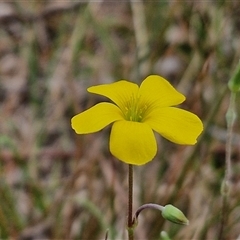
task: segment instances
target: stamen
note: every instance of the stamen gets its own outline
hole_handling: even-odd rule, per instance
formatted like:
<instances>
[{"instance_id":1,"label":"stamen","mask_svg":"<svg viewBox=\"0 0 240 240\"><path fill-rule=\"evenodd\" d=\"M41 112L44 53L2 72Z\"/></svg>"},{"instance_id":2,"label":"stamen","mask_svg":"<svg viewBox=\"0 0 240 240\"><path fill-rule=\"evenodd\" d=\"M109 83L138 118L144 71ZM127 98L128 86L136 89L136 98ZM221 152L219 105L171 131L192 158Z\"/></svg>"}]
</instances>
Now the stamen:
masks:
<instances>
[{"instance_id":1,"label":"stamen","mask_svg":"<svg viewBox=\"0 0 240 240\"><path fill-rule=\"evenodd\" d=\"M124 108L124 115L126 120L130 121L141 122L143 119L146 111L148 107L147 104L142 104L141 101L140 96L136 97L132 96L128 102L126 102L126 104Z\"/></svg>"}]
</instances>

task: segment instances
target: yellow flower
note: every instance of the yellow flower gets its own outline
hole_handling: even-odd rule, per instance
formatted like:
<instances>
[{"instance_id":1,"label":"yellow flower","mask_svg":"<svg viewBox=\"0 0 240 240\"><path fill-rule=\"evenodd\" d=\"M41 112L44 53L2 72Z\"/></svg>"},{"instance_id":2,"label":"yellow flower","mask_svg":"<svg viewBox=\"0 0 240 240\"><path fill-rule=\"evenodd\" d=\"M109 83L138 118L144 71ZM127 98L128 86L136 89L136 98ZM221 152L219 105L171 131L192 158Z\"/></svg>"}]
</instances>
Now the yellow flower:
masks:
<instances>
[{"instance_id":1,"label":"yellow flower","mask_svg":"<svg viewBox=\"0 0 240 240\"><path fill-rule=\"evenodd\" d=\"M201 120L194 114L189 112L172 106L182 103L186 98L175 89L168 81L161 77L156 75L149 75L142 83L139 88L137 84L123 80L109 84L94 86L88 88L88 92L98 94L108 98L114 103L104 102L100 103L85 111L73 117L71 121L72 127L78 134L84 134L96 132L102 129L111 123L113 123L110 136L110 152L116 157L126 163L136 165L142 165L152 160L156 154L157 150L157 144L153 131L157 132L167 139L178 144L187 144L192 145L196 143L196 139L203 130L203 126Z\"/></svg>"}]
</instances>

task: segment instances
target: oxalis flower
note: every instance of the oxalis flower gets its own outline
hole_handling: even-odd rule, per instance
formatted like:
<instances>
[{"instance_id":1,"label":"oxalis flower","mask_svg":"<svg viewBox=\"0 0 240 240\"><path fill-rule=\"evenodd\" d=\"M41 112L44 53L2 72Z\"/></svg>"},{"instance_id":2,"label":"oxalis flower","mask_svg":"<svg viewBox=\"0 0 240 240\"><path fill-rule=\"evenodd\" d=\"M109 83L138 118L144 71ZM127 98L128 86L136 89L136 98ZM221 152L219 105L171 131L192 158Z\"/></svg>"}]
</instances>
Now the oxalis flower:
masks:
<instances>
[{"instance_id":1,"label":"oxalis flower","mask_svg":"<svg viewBox=\"0 0 240 240\"><path fill-rule=\"evenodd\" d=\"M142 83L139 88L137 84L123 80L118 81L113 83L89 87L87 92L98 94L108 98L114 103L105 102L99 103L87 110L75 116L71 120L72 128L79 134L86 134L96 132L102 129L109 124L113 123L110 136L110 152L120 160L126 163L136 165L142 165L152 160L157 152L157 143L154 135L154 131L160 134L167 139L175 143L191 145L195 144L197 138L202 131L203 127L201 120L193 113L174 107L184 101L185 97L172 86L168 81L161 77L156 75L149 75Z\"/></svg>"}]
</instances>

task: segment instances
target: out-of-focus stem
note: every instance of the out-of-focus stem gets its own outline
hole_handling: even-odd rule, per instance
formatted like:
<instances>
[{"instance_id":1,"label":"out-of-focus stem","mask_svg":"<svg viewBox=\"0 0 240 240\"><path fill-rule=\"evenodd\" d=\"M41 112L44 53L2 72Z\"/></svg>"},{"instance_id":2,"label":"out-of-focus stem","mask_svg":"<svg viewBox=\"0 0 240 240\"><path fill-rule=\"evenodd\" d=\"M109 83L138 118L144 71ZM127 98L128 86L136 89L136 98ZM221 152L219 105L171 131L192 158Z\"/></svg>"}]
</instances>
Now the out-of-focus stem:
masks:
<instances>
[{"instance_id":1,"label":"out-of-focus stem","mask_svg":"<svg viewBox=\"0 0 240 240\"><path fill-rule=\"evenodd\" d=\"M142 0L134 1L136 0L131 0L131 5L133 20L134 29L135 33L137 49L138 62L139 66L139 71L140 77L143 77L148 74L148 73L150 69L150 63L147 57L149 56L150 49L149 48L149 42L147 29L145 16L144 7Z\"/></svg>"},{"instance_id":2,"label":"out-of-focus stem","mask_svg":"<svg viewBox=\"0 0 240 240\"><path fill-rule=\"evenodd\" d=\"M233 128L236 117L235 103L236 93L232 92L231 91L230 102L229 107L226 115L227 127L226 151L225 162L225 176L223 180L221 188L222 200L222 207L221 211L222 211L219 235L218 239L222 240L225 239L224 233L224 229L226 229L228 220L229 213L228 208L229 208L228 203L229 196L231 189L231 177L232 173L231 166L232 144L233 132Z\"/></svg>"},{"instance_id":3,"label":"out-of-focus stem","mask_svg":"<svg viewBox=\"0 0 240 240\"><path fill-rule=\"evenodd\" d=\"M233 93L232 91L230 98L230 103L226 118L227 120L227 132L226 151L226 160L225 177L225 181L227 185L229 184L231 177L231 160L232 146L233 128L236 117L235 103L236 93Z\"/></svg>"}]
</instances>

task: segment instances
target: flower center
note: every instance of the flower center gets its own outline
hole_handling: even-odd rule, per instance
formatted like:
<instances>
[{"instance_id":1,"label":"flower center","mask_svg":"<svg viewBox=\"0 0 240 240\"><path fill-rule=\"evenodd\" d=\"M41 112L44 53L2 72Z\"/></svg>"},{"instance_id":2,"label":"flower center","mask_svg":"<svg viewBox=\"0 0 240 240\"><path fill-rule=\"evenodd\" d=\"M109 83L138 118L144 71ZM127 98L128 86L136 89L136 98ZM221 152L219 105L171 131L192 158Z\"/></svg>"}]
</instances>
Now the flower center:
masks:
<instances>
[{"instance_id":1,"label":"flower center","mask_svg":"<svg viewBox=\"0 0 240 240\"><path fill-rule=\"evenodd\" d=\"M126 102L125 108L123 112L126 120L128 121L141 122L142 122L143 118L147 108L147 105L142 103L141 104L140 97L131 97L131 99L130 100Z\"/></svg>"}]
</instances>

